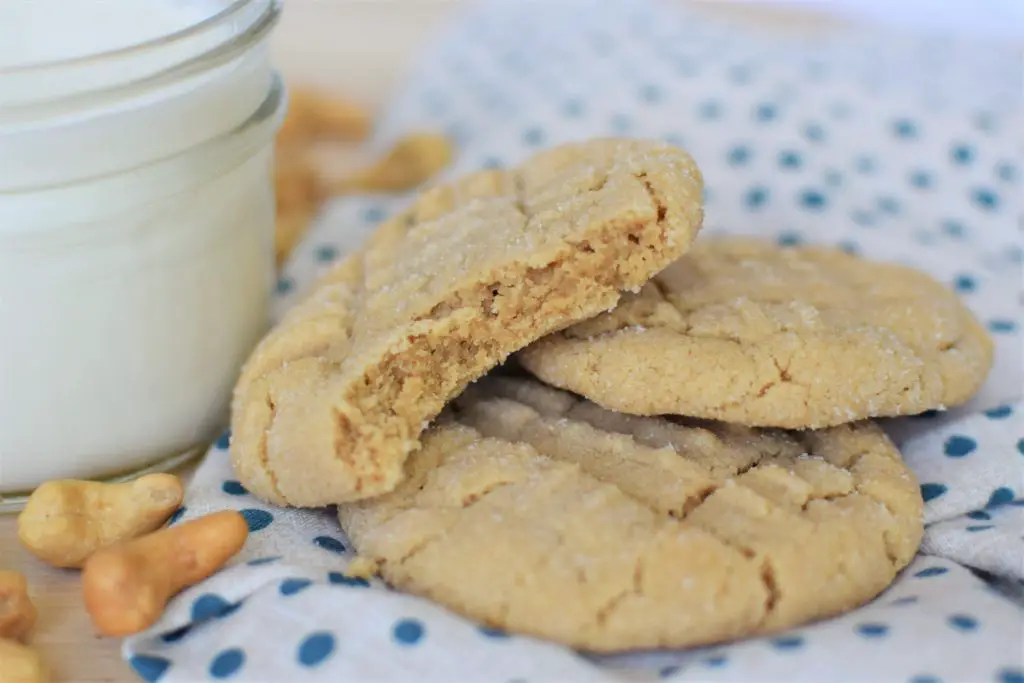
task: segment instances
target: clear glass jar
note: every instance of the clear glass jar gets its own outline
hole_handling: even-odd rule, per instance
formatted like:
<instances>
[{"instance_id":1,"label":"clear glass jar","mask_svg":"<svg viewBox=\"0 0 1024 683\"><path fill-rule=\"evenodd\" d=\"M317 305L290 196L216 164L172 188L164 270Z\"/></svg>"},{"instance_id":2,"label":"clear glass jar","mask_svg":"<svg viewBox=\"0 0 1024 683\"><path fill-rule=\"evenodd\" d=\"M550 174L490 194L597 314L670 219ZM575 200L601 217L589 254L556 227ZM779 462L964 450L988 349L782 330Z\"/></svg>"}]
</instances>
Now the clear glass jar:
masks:
<instances>
[{"instance_id":1,"label":"clear glass jar","mask_svg":"<svg viewBox=\"0 0 1024 683\"><path fill-rule=\"evenodd\" d=\"M186 24L149 25L146 41L99 52L41 63L5 65L0 58L0 503L8 506L43 481L56 478L109 478L169 465L208 442L226 422L230 394L240 366L266 328L274 274L273 139L284 111L284 89L271 64L266 40L280 13L278 0L148 0L147 7L167 2L199 19Z\"/></svg>"}]
</instances>

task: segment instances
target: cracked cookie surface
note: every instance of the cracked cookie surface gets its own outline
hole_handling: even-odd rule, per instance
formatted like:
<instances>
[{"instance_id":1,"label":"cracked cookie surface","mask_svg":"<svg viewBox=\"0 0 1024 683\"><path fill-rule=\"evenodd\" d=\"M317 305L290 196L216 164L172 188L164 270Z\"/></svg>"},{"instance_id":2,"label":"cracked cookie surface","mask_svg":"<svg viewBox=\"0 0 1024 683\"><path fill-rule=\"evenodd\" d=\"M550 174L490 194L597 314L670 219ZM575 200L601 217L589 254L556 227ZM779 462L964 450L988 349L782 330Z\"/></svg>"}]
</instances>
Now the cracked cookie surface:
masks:
<instances>
[{"instance_id":1,"label":"cracked cookie surface","mask_svg":"<svg viewBox=\"0 0 1024 683\"><path fill-rule=\"evenodd\" d=\"M625 296L616 309L541 340L517 356L523 366L548 383L577 392L610 409L641 415L679 414L756 426L819 428L867 418L913 414L966 402L981 386L992 365L993 345L985 330L952 292L923 273L902 266L866 261L837 250L813 247L784 247L742 238L706 239L646 285L639 294Z\"/></svg>"},{"instance_id":2,"label":"cracked cookie surface","mask_svg":"<svg viewBox=\"0 0 1024 683\"><path fill-rule=\"evenodd\" d=\"M706 644L775 631L854 608L880 593L913 557L922 536L922 502L916 481L882 430L869 422L816 431L759 430L717 422L622 415L530 379L489 377L468 388L424 436L423 448L406 462L407 476L394 492L375 499L338 506L339 520L359 553L393 586L428 598L490 626L550 639L578 648L602 652Z\"/></svg>"},{"instance_id":3,"label":"cracked cookie surface","mask_svg":"<svg viewBox=\"0 0 1024 683\"><path fill-rule=\"evenodd\" d=\"M317 506L371 497L391 490L402 480L404 458L419 445L420 432L465 385L539 337L614 307L624 289L636 291L653 275L686 251L702 223L702 177L688 154L666 144L643 141L597 140L543 151L515 170L481 172L424 192L407 212L381 225L362 250L341 263L261 342L243 369L233 399L231 459L239 479L254 495L277 504Z\"/></svg>"}]
</instances>

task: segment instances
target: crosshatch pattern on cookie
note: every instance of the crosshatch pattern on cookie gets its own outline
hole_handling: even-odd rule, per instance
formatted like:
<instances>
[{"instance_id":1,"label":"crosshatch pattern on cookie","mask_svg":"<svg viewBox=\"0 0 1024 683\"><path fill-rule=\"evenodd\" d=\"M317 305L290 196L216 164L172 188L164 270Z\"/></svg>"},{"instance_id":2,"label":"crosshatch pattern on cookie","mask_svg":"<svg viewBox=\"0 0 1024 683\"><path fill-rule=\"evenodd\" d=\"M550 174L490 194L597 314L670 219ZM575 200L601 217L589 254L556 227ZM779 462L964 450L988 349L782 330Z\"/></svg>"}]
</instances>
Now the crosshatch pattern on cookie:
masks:
<instances>
[{"instance_id":1,"label":"crosshatch pattern on cookie","mask_svg":"<svg viewBox=\"0 0 1024 683\"><path fill-rule=\"evenodd\" d=\"M360 555L377 562L381 575L395 586L427 597L487 624L598 651L705 644L778 630L862 605L883 590L916 553L922 534L922 503L917 483L884 433L870 422L805 433L750 429L722 423L625 416L529 379L490 377L469 388L424 439L423 449L407 463L407 478L391 495L339 507L339 519Z\"/></svg>"},{"instance_id":2,"label":"crosshatch pattern on cookie","mask_svg":"<svg viewBox=\"0 0 1024 683\"><path fill-rule=\"evenodd\" d=\"M636 414L681 414L758 426L817 429L866 418L912 414L959 405L973 396L984 382L993 361L993 344L985 330L952 291L923 273L895 264L867 261L838 250L819 247L785 247L748 238L704 238L687 255L654 278L637 295L627 295L616 309L544 338L518 355L525 367L548 383L580 393L608 408Z\"/></svg>"},{"instance_id":3,"label":"crosshatch pattern on cookie","mask_svg":"<svg viewBox=\"0 0 1024 683\"><path fill-rule=\"evenodd\" d=\"M264 500L301 506L316 506L363 498L391 490L402 479L402 461L417 445L421 429L468 383L538 337L614 307L622 290L634 290L688 249L702 222L701 174L685 151L660 142L603 139L544 151L515 171L484 171L427 191L404 214L384 223L371 237L366 247L337 266L255 351L241 374L233 406L232 461L242 484Z\"/></svg>"}]
</instances>

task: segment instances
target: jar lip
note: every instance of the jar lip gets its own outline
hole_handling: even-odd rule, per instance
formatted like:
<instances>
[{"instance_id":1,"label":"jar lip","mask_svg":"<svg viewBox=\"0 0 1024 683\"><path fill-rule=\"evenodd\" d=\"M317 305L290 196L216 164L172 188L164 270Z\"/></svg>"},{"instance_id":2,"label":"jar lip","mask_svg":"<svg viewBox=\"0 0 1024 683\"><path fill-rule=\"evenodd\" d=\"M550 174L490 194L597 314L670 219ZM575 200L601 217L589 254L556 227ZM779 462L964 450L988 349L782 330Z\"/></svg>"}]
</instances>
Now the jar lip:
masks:
<instances>
[{"instance_id":1,"label":"jar lip","mask_svg":"<svg viewBox=\"0 0 1024 683\"><path fill-rule=\"evenodd\" d=\"M256 0L233 0L229 6L197 22L167 34L141 42L108 50L70 57L10 66L0 66L0 76L89 64L114 58L127 57L162 48L186 39L219 24L236 15L247 5L251 4Z\"/></svg>"},{"instance_id":2,"label":"jar lip","mask_svg":"<svg viewBox=\"0 0 1024 683\"><path fill-rule=\"evenodd\" d=\"M144 96L155 89L208 72L236 59L268 34L280 18L282 0L232 0L229 5L213 14L175 31L137 44L70 58L0 67L0 129L13 124L32 124L49 118L108 104L114 99Z\"/></svg>"}]
</instances>

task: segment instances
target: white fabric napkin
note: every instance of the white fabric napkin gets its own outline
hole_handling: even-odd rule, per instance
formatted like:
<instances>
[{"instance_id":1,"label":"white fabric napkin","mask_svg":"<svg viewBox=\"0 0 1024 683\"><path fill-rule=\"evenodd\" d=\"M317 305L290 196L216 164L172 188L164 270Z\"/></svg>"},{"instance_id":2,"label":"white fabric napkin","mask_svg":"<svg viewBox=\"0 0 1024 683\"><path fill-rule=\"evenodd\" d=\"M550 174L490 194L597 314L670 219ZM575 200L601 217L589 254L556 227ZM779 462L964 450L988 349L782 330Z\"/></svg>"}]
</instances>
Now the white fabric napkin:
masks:
<instances>
[{"instance_id":1,"label":"white fabric napkin","mask_svg":"<svg viewBox=\"0 0 1024 683\"><path fill-rule=\"evenodd\" d=\"M281 510L256 501L234 478L227 457L227 434L212 448L191 485L181 519L229 508L242 509L253 533L234 565L177 597L153 629L125 641L123 654L144 679L152 681L421 681L517 683L632 680L920 683L1023 683L1024 599L1024 424L1021 284L1024 158L1019 55L1009 46L913 38L881 33L806 38L769 36L658 5L626 0L525 2L490 0L460 16L440 43L425 55L373 140L380 149L412 129L443 129L458 142L459 155L448 176L487 166L514 164L542 146L600 135L630 135L675 140L692 151L707 179L707 231L753 234L785 243L823 243L922 268L956 289L997 340L997 365L983 391L968 407L886 423L921 482L928 526L920 555L881 597L857 611L775 636L704 649L595 658L541 641L491 632L424 600L345 578L340 572L353 555L332 511ZM361 197L335 201L295 255L279 285L279 312L291 305L318 273L356 245L377 223L408 200Z\"/></svg>"}]
</instances>

